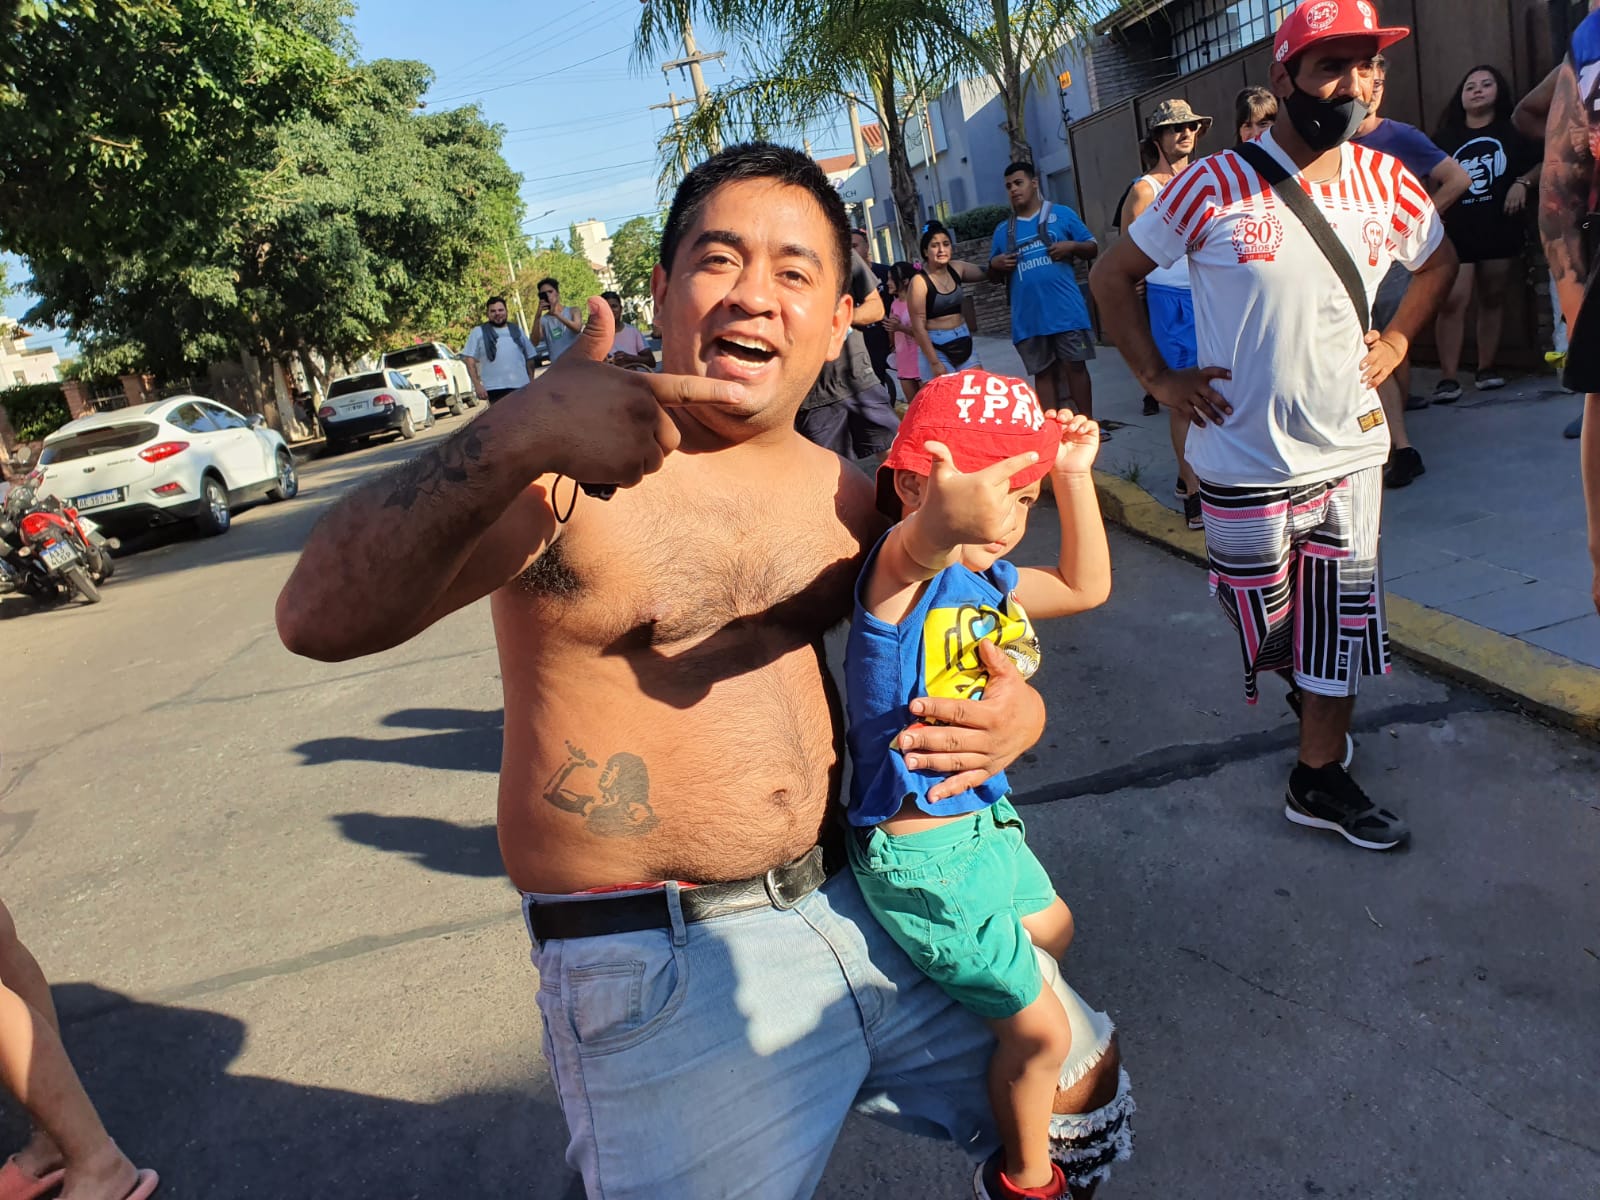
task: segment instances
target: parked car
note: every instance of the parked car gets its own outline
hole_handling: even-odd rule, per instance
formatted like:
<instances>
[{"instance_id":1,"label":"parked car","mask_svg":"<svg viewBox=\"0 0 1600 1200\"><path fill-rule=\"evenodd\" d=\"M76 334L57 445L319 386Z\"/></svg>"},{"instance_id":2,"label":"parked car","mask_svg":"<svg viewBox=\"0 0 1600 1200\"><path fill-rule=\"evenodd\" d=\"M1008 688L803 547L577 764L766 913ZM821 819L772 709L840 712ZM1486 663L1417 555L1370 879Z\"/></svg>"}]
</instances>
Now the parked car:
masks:
<instances>
[{"instance_id":1,"label":"parked car","mask_svg":"<svg viewBox=\"0 0 1600 1200\"><path fill-rule=\"evenodd\" d=\"M325 431L330 452L341 452L355 443L380 434L396 432L404 439L414 438L418 430L434 425L434 415L428 397L411 383L398 369L367 372L335 379L329 384L325 402L318 414Z\"/></svg>"},{"instance_id":2,"label":"parked car","mask_svg":"<svg viewBox=\"0 0 1600 1200\"><path fill-rule=\"evenodd\" d=\"M208 536L228 530L234 506L264 496L279 500L291 498L299 492L295 461L282 436L257 415L247 418L223 404L194 395L180 395L146 405L87 415L70 422L45 438L38 463L44 475L38 491L61 499L89 517L109 535L131 533L162 524L191 519Z\"/></svg>"},{"instance_id":3,"label":"parked car","mask_svg":"<svg viewBox=\"0 0 1600 1200\"><path fill-rule=\"evenodd\" d=\"M442 343L429 342L389 351L382 356L380 368L398 370L415 386L423 391L435 408L444 408L453 416L460 416L464 408L476 406L477 400L465 363Z\"/></svg>"}]
</instances>

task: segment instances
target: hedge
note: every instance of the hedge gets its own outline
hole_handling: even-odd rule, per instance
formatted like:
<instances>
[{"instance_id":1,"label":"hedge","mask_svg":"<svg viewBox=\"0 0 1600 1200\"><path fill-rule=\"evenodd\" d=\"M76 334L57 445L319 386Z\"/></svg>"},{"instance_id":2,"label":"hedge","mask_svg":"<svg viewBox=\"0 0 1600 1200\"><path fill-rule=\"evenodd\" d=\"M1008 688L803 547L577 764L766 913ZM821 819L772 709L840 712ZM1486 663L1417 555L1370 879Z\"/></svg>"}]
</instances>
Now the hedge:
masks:
<instances>
[{"instance_id":1,"label":"hedge","mask_svg":"<svg viewBox=\"0 0 1600 1200\"><path fill-rule=\"evenodd\" d=\"M0 391L0 407L4 407L19 441L24 443L39 440L68 422L72 418L59 383L18 384Z\"/></svg>"},{"instance_id":2,"label":"hedge","mask_svg":"<svg viewBox=\"0 0 1600 1200\"><path fill-rule=\"evenodd\" d=\"M1012 214L1008 205L988 205L974 208L953 215L948 224L958 241L991 237L997 225L1007 220Z\"/></svg>"}]
</instances>

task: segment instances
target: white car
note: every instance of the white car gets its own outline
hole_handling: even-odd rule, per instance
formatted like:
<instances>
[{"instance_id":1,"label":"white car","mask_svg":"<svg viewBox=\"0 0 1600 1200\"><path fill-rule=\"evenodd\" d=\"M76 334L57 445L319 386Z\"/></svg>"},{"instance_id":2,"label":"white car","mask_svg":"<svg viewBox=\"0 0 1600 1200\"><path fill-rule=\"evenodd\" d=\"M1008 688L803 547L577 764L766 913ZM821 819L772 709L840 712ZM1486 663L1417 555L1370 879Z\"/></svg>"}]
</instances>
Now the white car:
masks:
<instances>
[{"instance_id":1,"label":"white car","mask_svg":"<svg viewBox=\"0 0 1600 1200\"><path fill-rule=\"evenodd\" d=\"M149 404L88 415L70 422L45 438L38 463L44 477L39 491L59 497L90 517L109 535L121 535L180 520L192 520L208 536L223 533L230 527L232 506L263 496L285 500L298 494L298 481L294 457L279 433L267 427L260 416L245 417L227 406L203 397L180 395Z\"/></svg>"},{"instance_id":2,"label":"white car","mask_svg":"<svg viewBox=\"0 0 1600 1200\"><path fill-rule=\"evenodd\" d=\"M418 430L435 424L429 398L396 369L380 370L335 379L329 385L325 401L318 414L324 428L330 453L341 452L357 442L382 433L396 432L404 439L414 438Z\"/></svg>"},{"instance_id":3,"label":"white car","mask_svg":"<svg viewBox=\"0 0 1600 1200\"><path fill-rule=\"evenodd\" d=\"M382 368L399 370L411 383L425 393L435 408L443 407L453 416L460 416L464 408L476 406L477 400L466 364L442 343L428 342L393 350L383 355L380 364Z\"/></svg>"}]
</instances>

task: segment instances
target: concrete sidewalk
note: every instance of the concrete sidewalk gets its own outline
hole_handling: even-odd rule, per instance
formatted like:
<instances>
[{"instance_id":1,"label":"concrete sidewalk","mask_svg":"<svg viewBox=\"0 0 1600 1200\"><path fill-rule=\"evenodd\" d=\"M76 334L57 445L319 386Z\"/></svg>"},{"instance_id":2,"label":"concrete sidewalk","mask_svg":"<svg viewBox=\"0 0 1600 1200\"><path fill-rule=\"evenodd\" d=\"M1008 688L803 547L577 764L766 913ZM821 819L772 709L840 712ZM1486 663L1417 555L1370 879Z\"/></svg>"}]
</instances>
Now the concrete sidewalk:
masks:
<instances>
[{"instance_id":1,"label":"concrete sidewalk","mask_svg":"<svg viewBox=\"0 0 1600 1200\"><path fill-rule=\"evenodd\" d=\"M1468 392L1458 404L1407 413L1410 438L1424 457L1428 472L1406 489L1386 491L1383 527L1384 567L1395 648L1427 665L1516 699L1536 712L1592 734L1600 733L1600 620L1589 597L1589 572L1577 442L1563 439L1562 430L1581 409L1581 397L1561 393L1552 375L1516 379L1500 392ZM1142 417L1142 390L1115 349L1101 346L1092 365L1096 417L1111 423L1112 438L1102 450L1103 498L1109 518L1189 556L1203 559L1203 536L1184 529L1173 487L1176 477L1166 414ZM978 337L977 348L987 369L1024 374L1014 347L1002 338ZM1438 372L1416 370L1412 391L1430 394Z\"/></svg>"}]
</instances>

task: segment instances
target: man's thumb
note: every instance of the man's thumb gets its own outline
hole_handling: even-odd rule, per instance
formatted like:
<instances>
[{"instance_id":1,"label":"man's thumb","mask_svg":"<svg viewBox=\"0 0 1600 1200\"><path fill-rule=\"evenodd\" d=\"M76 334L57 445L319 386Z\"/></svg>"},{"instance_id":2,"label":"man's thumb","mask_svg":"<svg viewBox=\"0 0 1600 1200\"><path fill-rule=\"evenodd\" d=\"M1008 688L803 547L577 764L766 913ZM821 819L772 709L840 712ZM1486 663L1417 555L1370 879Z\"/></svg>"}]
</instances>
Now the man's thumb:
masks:
<instances>
[{"instance_id":1,"label":"man's thumb","mask_svg":"<svg viewBox=\"0 0 1600 1200\"><path fill-rule=\"evenodd\" d=\"M609 304L599 297L592 297L587 301L588 319L571 352L592 361L604 361L610 352L615 338L614 322Z\"/></svg>"}]
</instances>

